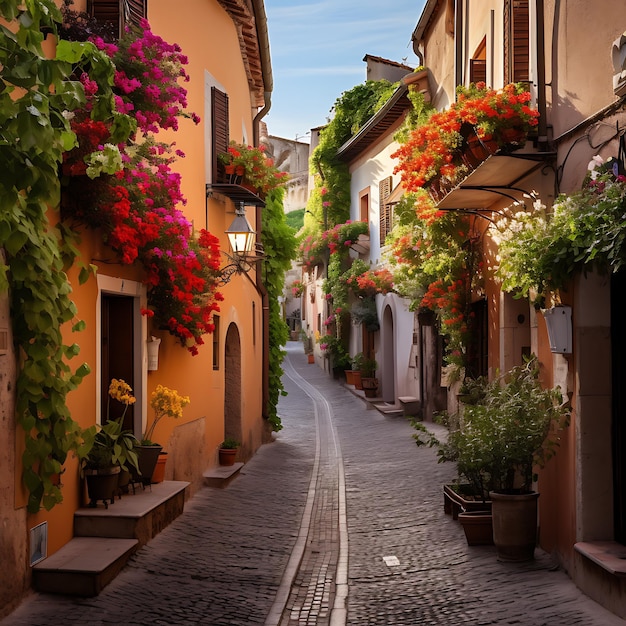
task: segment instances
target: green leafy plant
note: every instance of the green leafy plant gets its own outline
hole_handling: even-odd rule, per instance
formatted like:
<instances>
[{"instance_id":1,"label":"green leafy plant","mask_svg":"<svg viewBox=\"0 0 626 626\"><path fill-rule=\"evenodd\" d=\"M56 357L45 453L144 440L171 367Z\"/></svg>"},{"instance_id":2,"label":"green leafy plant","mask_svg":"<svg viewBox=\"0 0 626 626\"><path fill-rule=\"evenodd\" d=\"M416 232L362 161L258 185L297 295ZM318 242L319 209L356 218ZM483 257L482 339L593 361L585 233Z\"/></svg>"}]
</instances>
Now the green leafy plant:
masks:
<instances>
[{"instance_id":1,"label":"green leafy plant","mask_svg":"<svg viewBox=\"0 0 626 626\"><path fill-rule=\"evenodd\" d=\"M279 431L282 427L277 408L281 395L285 395L282 363L286 353L284 349L289 336L289 329L283 317L280 302L284 289L286 272L290 269L292 260L296 257L296 241L290 228L286 223L283 201L285 192L283 187L277 187L269 192L266 198L266 205L262 212L261 218L263 237L263 244L266 258L263 262L263 279L269 305L269 360L268 383L269 398L263 414L272 431Z\"/></svg>"},{"instance_id":2,"label":"green leafy plant","mask_svg":"<svg viewBox=\"0 0 626 626\"><path fill-rule=\"evenodd\" d=\"M81 429L71 416L66 403L67 394L78 386L90 368L84 364L73 370L67 362L79 354L78 344L65 345L61 330L68 322L76 332L84 327L77 315L66 270L77 259L72 233L62 224L53 227L48 218L49 209L59 205L60 189L58 173L64 151L71 149L77 141L68 121L68 113L85 105L84 85L73 79L74 72L91 70L99 88L93 106L102 115L112 115L112 89L114 67L106 56L89 43L58 42L55 58L47 58L42 49L44 32L56 33L63 16L53 0L34 0L25 4L12 0L4 0L0 5L0 13L11 27L0 26L0 75L3 87L0 97L0 126L4 135L0 153L0 244L5 254L0 270L0 290L9 293L14 342L20 353L16 397L16 416L25 434L25 449L22 457L24 482L29 492L28 512L37 512L42 505L48 510L62 500L62 493L50 478L59 473L70 451L82 457L88 447ZM83 283L90 275L90 268L82 267L79 278Z\"/></svg>"},{"instance_id":3,"label":"green leafy plant","mask_svg":"<svg viewBox=\"0 0 626 626\"><path fill-rule=\"evenodd\" d=\"M94 470L105 469L119 465L122 470L128 471L132 468L139 472L138 457L135 449L139 444L138 440L130 430L124 430L122 418L110 421L101 426L91 428L96 429L91 448L82 461L82 470Z\"/></svg>"},{"instance_id":4,"label":"green leafy plant","mask_svg":"<svg viewBox=\"0 0 626 626\"><path fill-rule=\"evenodd\" d=\"M570 412L568 401L563 399L560 389L544 389L539 382L539 364L534 356L523 365L515 367L490 382L483 379L474 382L476 401L465 405L462 413L450 420L452 427L446 442L440 443L433 437L430 441L431 445L437 445L439 460L456 462L459 475L473 485L476 492L486 498L489 491L497 491L505 493L529 493L537 477L533 468L543 466L554 455L559 444L560 432L569 424Z\"/></svg>"},{"instance_id":5,"label":"green leafy plant","mask_svg":"<svg viewBox=\"0 0 626 626\"><path fill-rule=\"evenodd\" d=\"M236 440L233 438L226 438L221 444L220 442L219 448L224 449L236 449L240 447L240 443Z\"/></svg>"},{"instance_id":6,"label":"green leafy plant","mask_svg":"<svg viewBox=\"0 0 626 626\"><path fill-rule=\"evenodd\" d=\"M599 158L590 163L591 173L581 190L570 194L560 194L549 212L539 199L535 201L532 212L520 211L498 222L499 252L500 262L497 272L504 290L514 292L520 297L529 297L537 307L542 306L550 292L556 294L570 282L574 274L593 269L602 273L619 271L626 263L626 230L623 218L626 207L626 178L613 168L616 162L601 163Z\"/></svg>"},{"instance_id":7,"label":"green leafy plant","mask_svg":"<svg viewBox=\"0 0 626 626\"><path fill-rule=\"evenodd\" d=\"M366 357L363 353L359 353L353 357L353 366L356 370L360 371L363 378L374 378L376 374L378 368L378 364L376 360L372 358Z\"/></svg>"}]
</instances>

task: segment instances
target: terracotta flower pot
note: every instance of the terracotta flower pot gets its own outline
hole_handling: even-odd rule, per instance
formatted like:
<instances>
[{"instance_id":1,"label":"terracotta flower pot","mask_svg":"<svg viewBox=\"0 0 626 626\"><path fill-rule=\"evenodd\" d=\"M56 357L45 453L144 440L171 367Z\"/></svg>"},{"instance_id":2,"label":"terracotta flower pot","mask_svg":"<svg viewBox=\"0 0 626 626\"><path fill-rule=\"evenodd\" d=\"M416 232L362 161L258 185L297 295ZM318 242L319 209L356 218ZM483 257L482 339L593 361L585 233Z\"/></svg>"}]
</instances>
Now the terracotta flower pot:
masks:
<instances>
[{"instance_id":1,"label":"terracotta flower pot","mask_svg":"<svg viewBox=\"0 0 626 626\"><path fill-rule=\"evenodd\" d=\"M165 467L167 460L167 452L160 451L154 470L152 474L151 482L154 484L160 483L164 481L165 473Z\"/></svg>"},{"instance_id":2,"label":"terracotta flower pot","mask_svg":"<svg viewBox=\"0 0 626 626\"><path fill-rule=\"evenodd\" d=\"M459 514L458 519L462 526L465 534L468 545L472 546L477 545L491 545L494 543L493 538L492 515L490 511L467 511Z\"/></svg>"},{"instance_id":3,"label":"terracotta flower pot","mask_svg":"<svg viewBox=\"0 0 626 626\"><path fill-rule=\"evenodd\" d=\"M220 448L218 451L219 464L225 466L232 466L235 462L238 449L232 449Z\"/></svg>"}]
</instances>

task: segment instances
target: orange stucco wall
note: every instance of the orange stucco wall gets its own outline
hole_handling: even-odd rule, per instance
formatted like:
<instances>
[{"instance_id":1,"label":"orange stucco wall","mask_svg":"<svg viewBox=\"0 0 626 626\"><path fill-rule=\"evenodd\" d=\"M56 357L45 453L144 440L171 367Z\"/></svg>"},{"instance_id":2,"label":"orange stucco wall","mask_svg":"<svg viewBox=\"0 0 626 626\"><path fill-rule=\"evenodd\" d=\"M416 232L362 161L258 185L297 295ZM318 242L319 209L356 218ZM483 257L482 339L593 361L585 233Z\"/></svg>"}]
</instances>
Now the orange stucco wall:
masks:
<instances>
[{"instance_id":1,"label":"orange stucco wall","mask_svg":"<svg viewBox=\"0 0 626 626\"><path fill-rule=\"evenodd\" d=\"M261 371L262 355L262 306L253 271L250 278L237 275L221 290L226 300L221 303L219 341L220 369L213 369L213 337L208 334L197 356L193 356L165 331L153 327L144 319L141 328L143 342L153 335L161 339L158 371L146 372L146 362L142 366L143 403L135 409L140 415L141 428L135 427L139 436L153 417L148 395L160 384L177 390L191 399L180 421L165 417L158 426L153 437L169 451L165 478L190 480L192 492L201 485L203 470L217 463L217 446L224 437L224 342L229 325L236 324L240 338L241 362L241 426L244 458L249 457L261 443L263 436ZM233 218L233 204L226 199L211 199L207 204L205 186L207 182L205 127L208 104L205 100L205 73L209 73L229 95L231 139L252 141L253 110L236 27L217 1L193 0L185 4L185 11L172 11L169 2L150 2L148 17L152 30L169 42L177 42L189 58L188 109L203 118L197 127L191 120L181 119L178 132L163 132L156 138L173 143L187 155L173 166L182 175L182 191L187 200L184 212L196 228L207 228L221 239L221 250L229 250L224 232ZM99 412L98 393L100 385L98 355L98 280L93 276L83 285L79 285L77 267L69 271L79 318L87 323L84 332L74 334L67 328L64 333L66 342L80 344L80 355L71 361L74 368L86 361L92 370L77 390L71 393L68 402L73 417L84 428L96 423ZM76 459L68 458L63 477L64 502L50 511L27 516L28 528L44 521L48 522L48 554L52 554L71 539L74 509L84 504L83 486ZM98 274L141 284L142 268L119 266L97 232L84 231L80 248L83 261L98 266ZM23 510L27 496L21 484L21 469L18 464L15 475L15 510ZM74 9L84 10L86 0L75 0ZM255 211L251 209L246 217L255 227ZM16 449L19 455L21 435L16 434Z\"/></svg>"}]
</instances>

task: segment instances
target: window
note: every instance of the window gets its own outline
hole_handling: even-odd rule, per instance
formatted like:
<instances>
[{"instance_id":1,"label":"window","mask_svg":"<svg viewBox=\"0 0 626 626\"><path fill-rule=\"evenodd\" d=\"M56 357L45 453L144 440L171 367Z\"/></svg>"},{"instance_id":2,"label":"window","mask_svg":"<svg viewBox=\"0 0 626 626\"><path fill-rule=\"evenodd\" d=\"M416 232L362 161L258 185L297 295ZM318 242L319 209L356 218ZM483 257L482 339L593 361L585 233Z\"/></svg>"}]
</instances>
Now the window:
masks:
<instances>
[{"instance_id":1,"label":"window","mask_svg":"<svg viewBox=\"0 0 626 626\"><path fill-rule=\"evenodd\" d=\"M504 11L504 61L505 83L530 81L529 66L529 0L505 0Z\"/></svg>"},{"instance_id":2,"label":"window","mask_svg":"<svg viewBox=\"0 0 626 626\"><path fill-rule=\"evenodd\" d=\"M369 206L370 204L369 187L359 192L359 221L369 222Z\"/></svg>"},{"instance_id":3,"label":"window","mask_svg":"<svg viewBox=\"0 0 626 626\"><path fill-rule=\"evenodd\" d=\"M88 0L87 11L101 23L111 23L117 31L119 37L124 31L126 27L132 25L138 27L141 19L147 17L147 0Z\"/></svg>"},{"instance_id":4,"label":"window","mask_svg":"<svg viewBox=\"0 0 626 626\"><path fill-rule=\"evenodd\" d=\"M470 82L474 83L487 81L487 67L486 52L487 48L486 43L486 38L484 38L471 59L470 60Z\"/></svg>"},{"instance_id":5,"label":"window","mask_svg":"<svg viewBox=\"0 0 626 626\"><path fill-rule=\"evenodd\" d=\"M213 319L214 329L212 337L212 350L213 370L220 370L220 352L219 348L220 332L220 317L217 315L213 315Z\"/></svg>"},{"instance_id":6,"label":"window","mask_svg":"<svg viewBox=\"0 0 626 626\"><path fill-rule=\"evenodd\" d=\"M392 185L392 177L390 176L379 181L379 194L380 242L381 246L384 245L386 237L390 232L392 228L392 204L388 203L388 200L391 193Z\"/></svg>"},{"instance_id":7,"label":"window","mask_svg":"<svg viewBox=\"0 0 626 626\"><path fill-rule=\"evenodd\" d=\"M471 316L469 322L470 335L471 339L467 348L467 356L466 375L470 377L475 378L488 375L488 315L487 300L483 299L471 304Z\"/></svg>"},{"instance_id":8,"label":"window","mask_svg":"<svg viewBox=\"0 0 626 626\"><path fill-rule=\"evenodd\" d=\"M229 102L227 94L221 91L215 87L211 87L211 117L212 139L211 161L212 181L217 182L224 180L223 164L218 161L218 155L227 151L229 144Z\"/></svg>"}]
</instances>

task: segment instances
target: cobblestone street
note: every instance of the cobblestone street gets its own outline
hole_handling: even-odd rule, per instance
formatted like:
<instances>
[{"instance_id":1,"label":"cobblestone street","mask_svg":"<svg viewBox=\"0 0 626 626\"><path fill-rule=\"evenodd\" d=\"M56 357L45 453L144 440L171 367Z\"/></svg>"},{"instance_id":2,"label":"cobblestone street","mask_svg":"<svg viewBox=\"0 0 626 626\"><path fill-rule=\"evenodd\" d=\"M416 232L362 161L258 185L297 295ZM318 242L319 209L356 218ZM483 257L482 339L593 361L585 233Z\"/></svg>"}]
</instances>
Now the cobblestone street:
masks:
<instances>
[{"instance_id":1,"label":"cobblestone street","mask_svg":"<svg viewBox=\"0 0 626 626\"><path fill-rule=\"evenodd\" d=\"M204 487L186 504L184 513L132 558L130 564L97 598L81 599L33 593L1 626L199 625L214 626L264 624L271 626L348 625L352 626L431 625L612 626L625 623L580 593L564 572L554 567L550 556L537 549L535 562L524 564L499 563L492 546L468 547L459 523L443 513L442 485L454 476L454 466L437 463L434 449L415 447L407 419L382 415L314 365L308 365L300 343L289 342L284 382L289 395L280 400L280 413L284 428L273 443L264 446L226 489Z\"/></svg>"}]
</instances>

